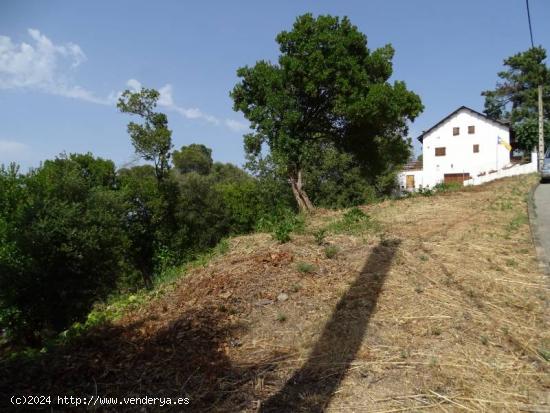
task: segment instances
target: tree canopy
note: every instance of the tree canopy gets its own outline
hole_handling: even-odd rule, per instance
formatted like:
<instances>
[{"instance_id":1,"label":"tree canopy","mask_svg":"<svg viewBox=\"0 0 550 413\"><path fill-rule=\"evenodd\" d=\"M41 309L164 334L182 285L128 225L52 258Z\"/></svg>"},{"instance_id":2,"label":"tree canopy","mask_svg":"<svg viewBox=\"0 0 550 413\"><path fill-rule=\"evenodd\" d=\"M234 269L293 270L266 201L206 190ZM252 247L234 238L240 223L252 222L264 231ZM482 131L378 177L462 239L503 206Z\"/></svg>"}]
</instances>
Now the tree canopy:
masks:
<instances>
[{"instance_id":1,"label":"tree canopy","mask_svg":"<svg viewBox=\"0 0 550 413\"><path fill-rule=\"evenodd\" d=\"M212 150L201 144L192 144L187 146L182 146L181 149L173 152L172 157L173 163L179 172L183 174L191 172L196 172L203 175L206 175L210 173L213 165L212 154Z\"/></svg>"},{"instance_id":2,"label":"tree canopy","mask_svg":"<svg viewBox=\"0 0 550 413\"><path fill-rule=\"evenodd\" d=\"M546 50L541 47L535 47L523 52L518 53L504 60L505 70L498 73L499 81L494 90L488 90L481 92L485 99L485 114L491 118L509 122L516 133L520 147L526 150L531 150L538 144L538 128L537 124L538 110L538 86L543 85L544 116L547 120L550 115L550 70L545 62L546 56ZM546 122L545 141L550 142L550 125Z\"/></svg>"},{"instance_id":3,"label":"tree canopy","mask_svg":"<svg viewBox=\"0 0 550 413\"><path fill-rule=\"evenodd\" d=\"M140 116L143 120L142 124L131 122L126 126L133 145L137 154L141 156L144 160L153 161L157 180L160 182L165 178L169 169L169 165L170 151L172 147L171 136L172 132L168 128L168 120L165 114L154 111L160 95L158 91L151 89L142 88L139 92L133 92L129 90L124 91L118 101L117 106L121 112Z\"/></svg>"},{"instance_id":4,"label":"tree canopy","mask_svg":"<svg viewBox=\"0 0 550 413\"><path fill-rule=\"evenodd\" d=\"M240 79L231 93L235 110L241 111L250 122L254 132L245 136L245 150L250 159L261 157L264 143L269 147L271 157L278 170L287 176L299 207L305 210L312 209L312 204L303 187L303 170L318 154L317 150L322 142L328 142L340 150L348 151L362 161L373 161L383 146L386 157L382 157L382 163L406 161L410 147L401 139L407 129L407 120L413 120L423 109L420 98L408 90L403 82L397 81L391 84L393 49L390 45L372 51L367 48L367 38L346 17L320 16L316 18L309 13L297 18L291 31L283 31L275 38L279 45L280 55L277 64L261 60L252 67L240 67L237 72ZM385 169L386 165L375 167L375 171Z\"/></svg>"}]
</instances>

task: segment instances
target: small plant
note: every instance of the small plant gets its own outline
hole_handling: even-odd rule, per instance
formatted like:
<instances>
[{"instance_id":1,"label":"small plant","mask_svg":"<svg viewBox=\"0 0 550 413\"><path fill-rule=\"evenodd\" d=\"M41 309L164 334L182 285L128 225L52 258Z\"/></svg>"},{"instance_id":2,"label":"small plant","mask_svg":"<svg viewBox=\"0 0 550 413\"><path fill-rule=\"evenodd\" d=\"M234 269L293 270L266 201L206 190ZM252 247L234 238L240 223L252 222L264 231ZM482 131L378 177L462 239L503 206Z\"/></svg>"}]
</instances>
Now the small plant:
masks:
<instances>
[{"instance_id":1,"label":"small plant","mask_svg":"<svg viewBox=\"0 0 550 413\"><path fill-rule=\"evenodd\" d=\"M298 292L302 287L298 284L294 284L290 286L290 291L294 293Z\"/></svg>"},{"instance_id":2,"label":"small plant","mask_svg":"<svg viewBox=\"0 0 550 413\"><path fill-rule=\"evenodd\" d=\"M281 243L285 243L290 241L291 237L290 238L290 234L292 231L292 226L290 222L286 221L282 221L277 225L276 226L273 232L273 237L278 241Z\"/></svg>"},{"instance_id":3,"label":"small plant","mask_svg":"<svg viewBox=\"0 0 550 413\"><path fill-rule=\"evenodd\" d=\"M545 348L539 348L537 351L541 357L545 359L546 361L550 361L550 350L549 350Z\"/></svg>"},{"instance_id":4,"label":"small plant","mask_svg":"<svg viewBox=\"0 0 550 413\"><path fill-rule=\"evenodd\" d=\"M428 256L424 255L421 255L419 258L420 260L425 262L428 261Z\"/></svg>"},{"instance_id":5,"label":"small plant","mask_svg":"<svg viewBox=\"0 0 550 413\"><path fill-rule=\"evenodd\" d=\"M481 343L486 346L487 344L488 346L488 337L484 335L483 334L480 338Z\"/></svg>"},{"instance_id":6,"label":"small plant","mask_svg":"<svg viewBox=\"0 0 550 413\"><path fill-rule=\"evenodd\" d=\"M517 267L518 264L517 263L514 259L507 259L506 261L506 265L509 267Z\"/></svg>"},{"instance_id":7,"label":"small plant","mask_svg":"<svg viewBox=\"0 0 550 413\"><path fill-rule=\"evenodd\" d=\"M326 258L331 259L333 258L338 254L339 250L337 246L333 245L330 245L324 248L326 249L324 250Z\"/></svg>"},{"instance_id":8,"label":"small plant","mask_svg":"<svg viewBox=\"0 0 550 413\"><path fill-rule=\"evenodd\" d=\"M324 245L325 241L326 231L327 233L326 229L318 229L320 230L315 231L313 235L314 235L314 238L317 245Z\"/></svg>"},{"instance_id":9,"label":"small plant","mask_svg":"<svg viewBox=\"0 0 550 413\"><path fill-rule=\"evenodd\" d=\"M302 273L309 274L313 273L315 270L315 268L312 264L304 262L301 262L297 263L297 270Z\"/></svg>"},{"instance_id":10,"label":"small plant","mask_svg":"<svg viewBox=\"0 0 550 413\"><path fill-rule=\"evenodd\" d=\"M440 336L442 334L442 330L438 327L433 327L431 330L431 334L435 336Z\"/></svg>"},{"instance_id":11,"label":"small plant","mask_svg":"<svg viewBox=\"0 0 550 413\"><path fill-rule=\"evenodd\" d=\"M423 293L424 292L424 288L421 286L419 285L415 287L415 292L421 294L419 293Z\"/></svg>"},{"instance_id":12,"label":"small plant","mask_svg":"<svg viewBox=\"0 0 550 413\"><path fill-rule=\"evenodd\" d=\"M277 321L281 323L283 323L287 321L287 316L285 314L281 313L279 313L277 317Z\"/></svg>"},{"instance_id":13,"label":"small plant","mask_svg":"<svg viewBox=\"0 0 550 413\"><path fill-rule=\"evenodd\" d=\"M369 215L365 214L361 209L354 207L345 213L341 219L331 224L329 227L330 230L336 233L353 234L358 234L367 230L375 226Z\"/></svg>"}]
</instances>

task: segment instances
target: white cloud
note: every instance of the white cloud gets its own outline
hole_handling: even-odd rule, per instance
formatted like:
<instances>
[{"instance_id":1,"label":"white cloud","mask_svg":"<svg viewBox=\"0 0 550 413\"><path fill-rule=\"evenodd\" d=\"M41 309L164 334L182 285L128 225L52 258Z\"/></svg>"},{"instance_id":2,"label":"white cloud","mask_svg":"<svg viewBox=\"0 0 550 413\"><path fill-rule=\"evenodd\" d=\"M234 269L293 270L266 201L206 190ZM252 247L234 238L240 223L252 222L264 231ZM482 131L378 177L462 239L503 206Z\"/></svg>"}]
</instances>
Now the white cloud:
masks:
<instances>
[{"instance_id":1,"label":"white cloud","mask_svg":"<svg viewBox=\"0 0 550 413\"><path fill-rule=\"evenodd\" d=\"M139 91L142 87L142 84L138 81L137 80L132 78L133 79L129 79L126 84L131 90L135 92Z\"/></svg>"},{"instance_id":2,"label":"white cloud","mask_svg":"<svg viewBox=\"0 0 550 413\"><path fill-rule=\"evenodd\" d=\"M159 89L160 97L159 95L158 105L167 109L172 110L178 113L182 116L188 119L202 119L210 123L217 125L220 123L219 119L212 115L203 112L197 108L187 108L179 106L175 103L173 96L173 88L171 84L166 84ZM127 84L130 82L141 85L136 79L130 79Z\"/></svg>"},{"instance_id":3,"label":"white cloud","mask_svg":"<svg viewBox=\"0 0 550 413\"><path fill-rule=\"evenodd\" d=\"M29 147L25 144L20 142L14 141L0 140L0 154L12 156L13 155L19 155L24 153L28 151Z\"/></svg>"},{"instance_id":4,"label":"white cloud","mask_svg":"<svg viewBox=\"0 0 550 413\"><path fill-rule=\"evenodd\" d=\"M80 46L73 43L56 44L38 30L34 29L28 29L28 35L32 40L31 44L24 42L18 44L14 43L10 37L0 35L0 89L21 89L36 90L47 93L105 105L112 105L116 103L122 92L111 92L107 97L99 97L93 92L75 83L72 78L74 72L87 58ZM248 126L238 121L230 119L222 120L195 107L183 107L176 104L173 95L173 89L171 84L167 84L159 89L160 94L158 105L163 108L173 111L188 119L200 119L215 125L222 125L235 132L245 131ZM126 86L133 91L139 91L143 85L137 80L132 78L126 82Z\"/></svg>"},{"instance_id":5,"label":"white cloud","mask_svg":"<svg viewBox=\"0 0 550 413\"><path fill-rule=\"evenodd\" d=\"M241 132L249 129L249 127L247 124L231 119L225 119L225 125L231 130L235 132Z\"/></svg>"},{"instance_id":6,"label":"white cloud","mask_svg":"<svg viewBox=\"0 0 550 413\"><path fill-rule=\"evenodd\" d=\"M112 98L99 98L92 92L74 83L71 78L72 72L82 63L86 60L86 56L78 44L70 43L56 45L47 37L35 29L28 29L28 34L34 43L30 44L24 42L17 44L13 43L10 37L0 35L0 89L14 89L18 88L38 90L43 92L87 101L102 104L112 104Z\"/></svg>"}]
</instances>

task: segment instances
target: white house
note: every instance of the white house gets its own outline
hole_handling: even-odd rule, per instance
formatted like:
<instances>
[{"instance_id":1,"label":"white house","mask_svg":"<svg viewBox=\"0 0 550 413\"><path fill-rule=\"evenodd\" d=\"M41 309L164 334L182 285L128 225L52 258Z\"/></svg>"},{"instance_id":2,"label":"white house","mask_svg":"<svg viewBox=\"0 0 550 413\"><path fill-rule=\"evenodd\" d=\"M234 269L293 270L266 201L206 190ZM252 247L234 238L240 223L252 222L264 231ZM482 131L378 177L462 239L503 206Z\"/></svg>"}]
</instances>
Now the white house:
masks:
<instances>
[{"instance_id":1,"label":"white house","mask_svg":"<svg viewBox=\"0 0 550 413\"><path fill-rule=\"evenodd\" d=\"M507 124L489 118L485 115L465 106L461 106L419 136L418 139L422 144L423 163L408 164L399 175L399 185L402 190L414 190L422 188L430 188L439 183L443 182L447 183L456 182L466 185L474 185L502 177L536 171L536 162L532 162L526 165L516 165L511 162L510 152L512 148L510 144L510 131Z\"/></svg>"}]
</instances>

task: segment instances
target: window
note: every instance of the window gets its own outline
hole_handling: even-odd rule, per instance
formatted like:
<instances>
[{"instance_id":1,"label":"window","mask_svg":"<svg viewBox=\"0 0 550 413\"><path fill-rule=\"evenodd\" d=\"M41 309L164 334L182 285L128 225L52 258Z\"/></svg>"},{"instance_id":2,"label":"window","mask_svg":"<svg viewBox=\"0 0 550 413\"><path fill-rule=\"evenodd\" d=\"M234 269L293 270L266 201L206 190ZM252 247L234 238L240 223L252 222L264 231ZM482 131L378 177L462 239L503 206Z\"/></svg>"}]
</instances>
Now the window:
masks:
<instances>
[{"instance_id":1,"label":"window","mask_svg":"<svg viewBox=\"0 0 550 413\"><path fill-rule=\"evenodd\" d=\"M445 156L446 154L446 148L444 147L438 147L436 148L435 149L435 156Z\"/></svg>"},{"instance_id":2,"label":"window","mask_svg":"<svg viewBox=\"0 0 550 413\"><path fill-rule=\"evenodd\" d=\"M473 147L473 153L479 153L479 144L474 144Z\"/></svg>"},{"instance_id":3,"label":"window","mask_svg":"<svg viewBox=\"0 0 550 413\"><path fill-rule=\"evenodd\" d=\"M455 136L459 135L460 131L460 128L458 127L453 127L453 136Z\"/></svg>"},{"instance_id":4,"label":"window","mask_svg":"<svg viewBox=\"0 0 550 413\"><path fill-rule=\"evenodd\" d=\"M468 126L468 134L474 134L475 132L475 127L473 124L472 126Z\"/></svg>"}]
</instances>

